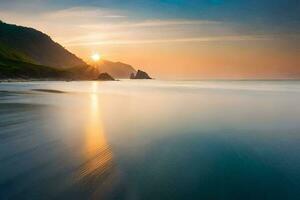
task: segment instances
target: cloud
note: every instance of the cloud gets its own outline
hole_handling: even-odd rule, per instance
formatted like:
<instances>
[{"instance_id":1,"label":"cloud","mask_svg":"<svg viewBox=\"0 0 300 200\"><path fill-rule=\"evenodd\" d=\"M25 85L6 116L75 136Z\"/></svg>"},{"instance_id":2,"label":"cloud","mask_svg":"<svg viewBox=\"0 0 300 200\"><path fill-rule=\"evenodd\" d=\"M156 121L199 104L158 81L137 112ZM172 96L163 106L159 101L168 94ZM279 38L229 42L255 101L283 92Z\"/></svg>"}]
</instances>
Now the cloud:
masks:
<instances>
[{"instance_id":1,"label":"cloud","mask_svg":"<svg viewBox=\"0 0 300 200\"><path fill-rule=\"evenodd\" d=\"M255 35L250 33L240 34L235 33L232 26L223 22L203 20L177 19L146 19L132 18L124 11L90 7L73 7L71 8L43 12L36 15L23 14L18 12L10 11L2 11L0 15L6 19L11 19L20 24L37 28L51 35L53 39L63 44L68 47L75 46L119 45L140 44L157 44L162 43L215 42L238 41L251 41L270 40L273 36L263 35Z\"/></svg>"},{"instance_id":2,"label":"cloud","mask_svg":"<svg viewBox=\"0 0 300 200\"><path fill-rule=\"evenodd\" d=\"M78 20L79 18L79 24L81 20L89 20L94 21L99 19L100 18L126 18L127 16L123 14L122 13L121 11L111 10L101 8L85 7L73 7L69 8L55 11L47 12L43 15L44 18L53 19L62 19L66 20L69 19Z\"/></svg>"},{"instance_id":3,"label":"cloud","mask_svg":"<svg viewBox=\"0 0 300 200\"><path fill-rule=\"evenodd\" d=\"M105 15L102 17L107 18L125 18L128 16L122 15Z\"/></svg>"},{"instance_id":4,"label":"cloud","mask_svg":"<svg viewBox=\"0 0 300 200\"><path fill-rule=\"evenodd\" d=\"M170 26L199 25L217 25L222 23L220 22L215 21L195 20L186 20L182 19L172 20L166 20L154 19L154 20L134 21L123 21L116 23L99 23L91 24L93 23L80 25L81 28L85 28L94 29L102 28L103 26L107 27L116 28L137 28L142 27L140 28L147 27L165 27Z\"/></svg>"},{"instance_id":5,"label":"cloud","mask_svg":"<svg viewBox=\"0 0 300 200\"><path fill-rule=\"evenodd\" d=\"M139 23L135 23L131 25L135 27L159 26L163 26L178 25L205 25L216 24L220 24L220 22L215 21L197 20L147 20Z\"/></svg>"},{"instance_id":6,"label":"cloud","mask_svg":"<svg viewBox=\"0 0 300 200\"><path fill-rule=\"evenodd\" d=\"M161 39L129 40L107 40L88 42L74 42L66 43L67 46L86 46L107 45L120 45L139 44L148 44L169 43L176 43L197 42L221 42L248 41L262 41L271 40L275 39L271 36L257 35L246 35L242 36L238 35L239 36L231 36L209 37L199 37L183 38Z\"/></svg>"}]
</instances>

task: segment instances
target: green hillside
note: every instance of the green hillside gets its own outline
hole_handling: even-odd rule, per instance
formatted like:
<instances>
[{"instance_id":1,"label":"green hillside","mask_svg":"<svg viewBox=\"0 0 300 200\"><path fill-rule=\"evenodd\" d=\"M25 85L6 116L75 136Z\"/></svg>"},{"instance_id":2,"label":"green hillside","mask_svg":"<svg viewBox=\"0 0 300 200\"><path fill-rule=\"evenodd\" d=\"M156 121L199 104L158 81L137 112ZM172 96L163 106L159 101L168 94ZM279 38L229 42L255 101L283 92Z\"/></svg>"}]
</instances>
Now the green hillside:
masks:
<instances>
[{"instance_id":1,"label":"green hillside","mask_svg":"<svg viewBox=\"0 0 300 200\"><path fill-rule=\"evenodd\" d=\"M32 78L43 79L41 78L62 79L66 78L71 79L88 79L94 76L94 71L91 71L90 67L74 55L66 50L58 44L52 41L49 36L33 29L19 26L6 24L0 21L0 79L13 78L22 78L27 79Z\"/></svg>"},{"instance_id":2,"label":"green hillside","mask_svg":"<svg viewBox=\"0 0 300 200\"><path fill-rule=\"evenodd\" d=\"M61 79L64 75L64 72L54 68L42 66L24 62L13 60L5 59L7 58L0 57L0 78L56 78L61 77Z\"/></svg>"},{"instance_id":3,"label":"green hillside","mask_svg":"<svg viewBox=\"0 0 300 200\"><path fill-rule=\"evenodd\" d=\"M7 46L0 43L0 57L9 59L14 60L26 62L30 63L34 63L34 62L31 58L20 52L14 49L7 47Z\"/></svg>"},{"instance_id":4,"label":"green hillside","mask_svg":"<svg viewBox=\"0 0 300 200\"><path fill-rule=\"evenodd\" d=\"M6 50L8 49L4 47L4 54L10 58L20 57L25 59L35 63L35 64L55 67L60 69L65 68L63 69L70 68L80 66L86 66L87 64L75 55L70 52L63 47L59 44L55 42L47 35L39 31L32 28L24 27L0 22L0 43L2 47L0 47L3 51L3 46L11 48L10 49L7 54Z\"/></svg>"}]
</instances>

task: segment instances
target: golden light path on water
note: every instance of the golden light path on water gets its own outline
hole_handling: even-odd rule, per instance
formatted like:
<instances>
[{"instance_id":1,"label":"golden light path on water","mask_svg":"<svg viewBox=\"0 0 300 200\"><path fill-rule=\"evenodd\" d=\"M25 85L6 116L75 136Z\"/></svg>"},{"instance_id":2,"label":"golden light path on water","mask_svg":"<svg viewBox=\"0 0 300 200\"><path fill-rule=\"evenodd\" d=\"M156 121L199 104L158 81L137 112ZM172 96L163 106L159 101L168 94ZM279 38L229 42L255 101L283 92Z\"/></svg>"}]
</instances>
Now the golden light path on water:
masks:
<instances>
[{"instance_id":1,"label":"golden light path on water","mask_svg":"<svg viewBox=\"0 0 300 200\"><path fill-rule=\"evenodd\" d=\"M91 176L98 176L104 173L112 167L112 153L105 136L100 108L100 100L98 92L97 94L98 88L98 82L93 82L91 87L90 100L90 105L87 120L85 132L84 151L84 156L87 161L81 169L78 175L79 180L80 179Z\"/></svg>"}]
</instances>

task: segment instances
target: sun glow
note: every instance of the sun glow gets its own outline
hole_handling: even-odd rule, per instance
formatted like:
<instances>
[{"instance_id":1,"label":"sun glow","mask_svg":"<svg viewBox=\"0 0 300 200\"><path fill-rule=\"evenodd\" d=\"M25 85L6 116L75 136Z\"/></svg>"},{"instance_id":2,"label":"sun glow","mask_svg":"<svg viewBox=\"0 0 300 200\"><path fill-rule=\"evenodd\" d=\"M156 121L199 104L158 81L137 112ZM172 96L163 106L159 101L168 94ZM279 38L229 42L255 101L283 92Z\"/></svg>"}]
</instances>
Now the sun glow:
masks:
<instances>
[{"instance_id":1,"label":"sun glow","mask_svg":"<svg viewBox=\"0 0 300 200\"><path fill-rule=\"evenodd\" d=\"M101 55L98 53L94 53L91 55L91 59L95 62L99 61L101 59Z\"/></svg>"},{"instance_id":2,"label":"sun glow","mask_svg":"<svg viewBox=\"0 0 300 200\"><path fill-rule=\"evenodd\" d=\"M100 176L107 173L111 168L113 161L113 154L110 147L105 135L105 131L103 125L101 111L101 102L100 95L97 93L98 89L98 82L93 82L91 86L90 95L89 102L90 100L90 107L88 110L88 114L86 118L85 140L83 141L84 146L83 151L86 161L85 163L79 171L77 175L78 180L84 179L88 177L95 176ZM109 172L112 173L112 171Z\"/></svg>"}]
</instances>

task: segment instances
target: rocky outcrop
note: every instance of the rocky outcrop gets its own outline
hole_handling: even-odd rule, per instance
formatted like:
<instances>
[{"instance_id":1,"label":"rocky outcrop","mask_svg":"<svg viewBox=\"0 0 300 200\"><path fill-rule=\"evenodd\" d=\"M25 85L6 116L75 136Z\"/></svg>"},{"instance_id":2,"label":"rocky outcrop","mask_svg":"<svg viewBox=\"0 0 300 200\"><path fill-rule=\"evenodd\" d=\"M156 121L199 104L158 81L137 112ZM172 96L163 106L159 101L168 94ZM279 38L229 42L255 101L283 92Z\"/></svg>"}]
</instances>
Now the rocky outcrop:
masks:
<instances>
[{"instance_id":1,"label":"rocky outcrop","mask_svg":"<svg viewBox=\"0 0 300 200\"><path fill-rule=\"evenodd\" d=\"M115 79L107 73L100 73L97 79L97 80L106 81L114 81Z\"/></svg>"},{"instance_id":2,"label":"rocky outcrop","mask_svg":"<svg viewBox=\"0 0 300 200\"><path fill-rule=\"evenodd\" d=\"M133 74L131 74L130 79L153 79L145 72L140 70L139 69L135 75Z\"/></svg>"},{"instance_id":3,"label":"rocky outcrop","mask_svg":"<svg viewBox=\"0 0 300 200\"><path fill-rule=\"evenodd\" d=\"M135 74L133 73L130 74L130 79L134 79L135 78Z\"/></svg>"}]
</instances>

